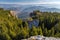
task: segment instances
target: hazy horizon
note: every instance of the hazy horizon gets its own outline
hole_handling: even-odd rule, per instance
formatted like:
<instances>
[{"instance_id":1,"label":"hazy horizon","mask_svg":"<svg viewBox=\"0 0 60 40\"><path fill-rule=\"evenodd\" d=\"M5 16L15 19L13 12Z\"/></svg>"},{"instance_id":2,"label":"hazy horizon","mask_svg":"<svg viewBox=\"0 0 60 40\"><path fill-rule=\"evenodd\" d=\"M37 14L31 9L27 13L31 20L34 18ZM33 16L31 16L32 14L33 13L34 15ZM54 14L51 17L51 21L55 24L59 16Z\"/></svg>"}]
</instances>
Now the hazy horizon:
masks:
<instances>
[{"instance_id":1,"label":"hazy horizon","mask_svg":"<svg viewBox=\"0 0 60 40\"><path fill-rule=\"evenodd\" d=\"M41 6L42 5L47 7L56 8L60 9L60 0L0 0L0 4L9 4L13 5L11 4L22 5L32 5Z\"/></svg>"}]
</instances>

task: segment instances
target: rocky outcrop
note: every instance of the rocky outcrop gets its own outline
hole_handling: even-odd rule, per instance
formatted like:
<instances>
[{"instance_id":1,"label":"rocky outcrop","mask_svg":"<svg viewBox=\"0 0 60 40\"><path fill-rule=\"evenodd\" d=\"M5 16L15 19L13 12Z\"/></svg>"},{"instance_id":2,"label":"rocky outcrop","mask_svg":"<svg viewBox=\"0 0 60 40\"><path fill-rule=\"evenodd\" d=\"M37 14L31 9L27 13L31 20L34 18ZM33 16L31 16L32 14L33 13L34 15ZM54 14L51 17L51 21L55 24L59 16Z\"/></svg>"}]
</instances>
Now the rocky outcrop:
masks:
<instances>
[{"instance_id":1,"label":"rocky outcrop","mask_svg":"<svg viewBox=\"0 0 60 40\"><path fill-rule=\"evenodd\" d=\"M16 12L14 11L10 11L10 13L12 16L16 16Z\"/></svg>"},{"instance_id":2,"label":"rocky outcrop","mask_svg":"<svg viewBox=\"0 0 60 40\"><path fill-rule=\"evenodd\" d=\"M15 11L10 10L10 15L8 16L13 16L13 17L18 19L17 12Z\"/></svg>"},{"instance_id":3,"label":"rocky outcrop","mask_svg":"<svg viewBox=\"0 0 60 40\"><path fill-rule=\"evenodd\" d=\"M26 39L21 39L24 40L60 40L60 38L48 37L46 37L38 35L39 36L31 36L30 38Z\"/></svg>"}]
</instances>

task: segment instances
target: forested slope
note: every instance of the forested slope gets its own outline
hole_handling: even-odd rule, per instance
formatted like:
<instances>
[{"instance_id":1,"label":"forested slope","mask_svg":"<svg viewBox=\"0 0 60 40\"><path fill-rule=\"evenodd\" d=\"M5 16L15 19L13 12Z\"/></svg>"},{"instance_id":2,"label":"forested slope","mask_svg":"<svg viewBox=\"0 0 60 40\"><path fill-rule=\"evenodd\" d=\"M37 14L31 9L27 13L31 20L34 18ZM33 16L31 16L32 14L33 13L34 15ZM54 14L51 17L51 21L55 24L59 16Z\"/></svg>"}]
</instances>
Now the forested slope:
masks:
<instances>
[{"instance_id":1,"label":"forested slope","mask_svg":"<svg viewBox=\"0 0 60 40\"><path fill-rule=\"evenodd\" d=\"M60 37L60 14L55 12L54 13L48 12L32 11L34 12L30 13L30 17L32 18L29 18L33 20L28 20L27 18L28 21L23 21L22 19L18 18L15 17L11 15L10 10L8 10L0 9L0 39L3 40L20 40L24 38L27 38L31 36L37 35L41 35L49 37L51 36L56 37ZM28 22L29 21L30 21L34 20L35 19L39 20L39 23L37 28L35 25L31 25L33 26L30 28Z\"/></svg>"}]
</instances>

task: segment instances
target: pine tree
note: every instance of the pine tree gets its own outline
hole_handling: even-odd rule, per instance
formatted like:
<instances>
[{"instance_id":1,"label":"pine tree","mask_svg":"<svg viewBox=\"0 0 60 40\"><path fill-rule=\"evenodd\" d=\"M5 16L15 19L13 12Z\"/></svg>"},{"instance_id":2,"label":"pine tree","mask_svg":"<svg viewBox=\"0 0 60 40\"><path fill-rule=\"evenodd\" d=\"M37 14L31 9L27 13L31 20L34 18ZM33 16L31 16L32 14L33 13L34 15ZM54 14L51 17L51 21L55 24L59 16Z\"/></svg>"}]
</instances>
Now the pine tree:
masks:
<instances>
[{"instance_id":1,"label":"pine tree","mask_svg":"<svg viewBox=\"0 0 60 40\"><path fill-rule=\"evenodd\" d=\"M38 35L43 35L42 28L40 27L37 28Z\"/></svg>"},{"instance_id":2,"label":"pine tree","mask_svg":"<svg viewBox=\"0 0 60 40\"><path fill-rule=\"evenodd\" d=\"M30 35L33 36L38 35L37 30L38 29L34 26L33 26L30 32Z\"/></svg>"}]
</instances>

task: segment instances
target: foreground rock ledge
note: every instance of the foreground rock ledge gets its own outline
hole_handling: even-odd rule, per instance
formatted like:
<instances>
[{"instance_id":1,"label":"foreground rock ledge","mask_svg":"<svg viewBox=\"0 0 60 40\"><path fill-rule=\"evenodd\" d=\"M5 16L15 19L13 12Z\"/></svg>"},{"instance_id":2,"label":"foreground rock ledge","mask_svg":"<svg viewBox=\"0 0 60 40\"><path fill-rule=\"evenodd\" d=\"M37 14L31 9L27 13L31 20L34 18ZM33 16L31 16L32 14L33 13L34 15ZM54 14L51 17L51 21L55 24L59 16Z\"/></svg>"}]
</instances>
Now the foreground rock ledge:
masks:
<instances>
[{"instance_id":1,"label":"foreground rock ledge","mask_svg":"<svg viewBox=\"0 0 60 40\"><path fill-rule=\"evenodd\" d=\"M46 37L38 35L39 36L31 36L30 38L26 39L21 39L24 40L60 40L60 38L48 37Z\"/></svg>"}]
</instances>

